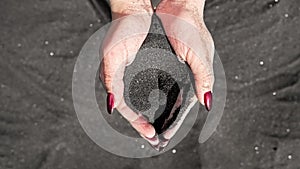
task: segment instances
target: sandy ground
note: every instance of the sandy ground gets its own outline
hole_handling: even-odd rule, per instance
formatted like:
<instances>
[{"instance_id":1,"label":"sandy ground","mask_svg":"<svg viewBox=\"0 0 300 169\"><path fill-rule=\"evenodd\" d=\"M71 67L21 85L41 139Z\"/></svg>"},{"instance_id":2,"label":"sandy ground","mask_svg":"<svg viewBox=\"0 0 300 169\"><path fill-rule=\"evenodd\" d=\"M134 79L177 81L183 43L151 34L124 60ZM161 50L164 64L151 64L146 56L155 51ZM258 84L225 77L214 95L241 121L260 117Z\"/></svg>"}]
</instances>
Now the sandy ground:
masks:
<instances>
[{"instance_id":1,"label":"sandy ground","mask_svg":"<svg viewBox=\"0 0 300 169\"><path fill-rule=\"evenodd\" d=\"M226 73L228 89L227 94L227 102L222 120L213 136L203 144L198 144L200 121L196 124L186 138L175 147L177 153L167 152L162 155L145 159L129 159L116 156L105 151L92 142L82 129L76 117L72 102L71 90L72 74L75 61L82 46L89 37L105 23L98 19L87 1L77 0L53 1L35 0L22 1L4 0L0 2L1 23L0 32L1 51L0 74L1 89L0 112L0 169L29 169L86 168L139 169L168 168L177 169L188 168L223 169L300 169L300 83L299 79L300 65L300 16L300 0L282 0L271 8L269 6L271 0L207 0L205 19L212 34Z\"/></svg>"}]
</instances>

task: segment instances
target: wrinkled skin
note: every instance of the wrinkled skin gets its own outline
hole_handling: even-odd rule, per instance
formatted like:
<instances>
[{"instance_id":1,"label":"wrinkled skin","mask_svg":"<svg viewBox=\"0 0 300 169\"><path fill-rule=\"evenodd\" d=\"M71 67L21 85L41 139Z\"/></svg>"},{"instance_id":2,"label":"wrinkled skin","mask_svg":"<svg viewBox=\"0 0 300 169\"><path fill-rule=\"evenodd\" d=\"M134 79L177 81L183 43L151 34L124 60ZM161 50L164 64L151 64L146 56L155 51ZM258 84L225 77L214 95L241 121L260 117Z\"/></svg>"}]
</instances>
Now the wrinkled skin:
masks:
<instances>
[{"instance_id":1,"label":"wrinkled skin","mask_svg":"<svg viewBox=\"0 0 300 169\"><path fill-rule=\"evenodd\" d=\"M113 20L128 16L134 16L119 20L111 25L107 35L106 36L102 48L103 59L100 66L100 77L106 88L107 93L113 94L113 103L110 107L115 108L120 112L123 117L127 119L134 129L156 149L160 150L166 146L171 138L173 137L181 125L183 120L174 127L166 130L159 139L154 128L142 114L129 108L125 102L123 94L124 90L124 85L123 78L125 69L134 59L135 55L138 51L146 37L151 24L151 17L154 11L152 8L150 0L146 0L142 1L138 0L111 0L111 7ZM212 90L214 79L212 64L214 52L214 44L212 38L203 21L203 16L204 0L191 0L187 1L173 0L163 0L157 7L155 12L161 20L164 28L169 40L179 59L185 61L190 67L193 73L195 81L196 96L200 103L204 105L204 94ZM187 45L180 40L183 36L182 32L187 32L187 26L181 20L190 24L197 32L189 31L194 33L184 35L185 40L191 45ZM174 106L175 109L180 106L182 97L178 95L178 100ZM168 15L172 15L180 19L178 20L169 18ZM127 38L126 35L134 35Z\"/></svg>"}]
</instances>

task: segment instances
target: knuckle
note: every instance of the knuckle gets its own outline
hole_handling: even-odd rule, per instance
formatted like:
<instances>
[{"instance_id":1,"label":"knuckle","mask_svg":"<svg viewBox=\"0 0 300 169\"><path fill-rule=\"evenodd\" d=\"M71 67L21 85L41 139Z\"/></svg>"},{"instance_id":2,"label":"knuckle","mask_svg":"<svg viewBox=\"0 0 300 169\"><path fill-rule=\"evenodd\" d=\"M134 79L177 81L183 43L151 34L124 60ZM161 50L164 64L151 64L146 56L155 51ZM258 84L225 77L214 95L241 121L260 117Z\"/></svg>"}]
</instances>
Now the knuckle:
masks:
<instances>
[{"instance_id":1,"label":"knuckle","mask_svg":"<svg viewBox=\"0 0 300 169\"><path fill-rule=\"evenodd\" d=\"M214 82L215 79L213 73L211 73L207 74L207 75L203 77L199 91L200 92L209 91L207 90L212 90L212 89Z\"/></svg>"}]
</instances>

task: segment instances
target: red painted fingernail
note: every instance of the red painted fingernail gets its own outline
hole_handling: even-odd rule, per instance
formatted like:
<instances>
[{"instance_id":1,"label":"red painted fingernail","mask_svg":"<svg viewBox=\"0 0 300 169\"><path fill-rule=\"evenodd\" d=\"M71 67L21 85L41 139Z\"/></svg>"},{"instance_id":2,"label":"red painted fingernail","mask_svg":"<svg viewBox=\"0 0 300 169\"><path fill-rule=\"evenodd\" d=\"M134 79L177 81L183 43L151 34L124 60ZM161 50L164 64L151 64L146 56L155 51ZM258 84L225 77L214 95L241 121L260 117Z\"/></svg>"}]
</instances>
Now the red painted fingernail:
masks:
<instances>
[{"instance_id":1,"label":"red painted fingernail","mask_svg":"<svg viewBox=\"0 0 300 169\"><path fill-rule=\"evenodd\" d=\"M110 115L113 111L114 103L114 95L112 93L108 93L107 96L107 110Z\"/></svg>"},{"instance_id":2,"label":"red painted fingernail","mask_svg":"<svg viewBox=\"0 0 300 169\"><path fill-rule=\"evenodd\" d=\"M212 94L210 90L208 93L207 91L204 95L204 100L205 106L208 111L210 111L212 107Z\"/></svg>"}]
</instances>

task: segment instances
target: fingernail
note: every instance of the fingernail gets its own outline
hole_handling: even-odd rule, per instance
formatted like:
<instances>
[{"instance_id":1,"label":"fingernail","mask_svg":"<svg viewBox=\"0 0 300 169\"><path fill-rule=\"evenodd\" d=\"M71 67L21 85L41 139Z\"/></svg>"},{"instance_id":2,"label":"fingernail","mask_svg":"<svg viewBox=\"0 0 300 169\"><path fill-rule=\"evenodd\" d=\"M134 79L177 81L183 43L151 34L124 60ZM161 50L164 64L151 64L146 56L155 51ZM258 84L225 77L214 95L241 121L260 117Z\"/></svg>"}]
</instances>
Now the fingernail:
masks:
<instances>
[{"instance_id":1,"label":"fingernail","mask_svg":"<svg viewBox=\"0 0 300 169\"><path fill-rule=\"evenodd\" d=\"M205 106L208 112L209 111L210 111L212 107L212 94L210 90L208 93L207 91L204 95L204 100Z\"/></svg>"},{"instance_id":2,"label":"fingernail","mask_svg":"<svg viewBox=\"0 0 300 169\"><path fill-rule=\"evenodd\" d=\"M158 140L157 135L158 134L155 135L151 138L144 136L146 138L151 141L155 141Z\"/></svg>"},{"instance_id":3,"label":"fingernail","mask_svg":"<svg viewBox=\"0 0 300 169\"><path fill-rule=\"evenodd\" d=\"M112 93L108 93L107 96L107 110L110 115L113 111L114 103L114 95Z\"/></svg>"},{"instance_id":4,"label":"fingernail","mask_svg":"<svg viewBox=\"0 0 300 169\"><path fill-rule=\"evenodd\" d=\"M170 140L163 137L161 139L161 147L164 148L168 145Z\"/></svg>"},{"instance_id":5,"label":"fingernail","mask_svg":"<svg viewBox=\"0 0 300 169\"><path fill-rule=\"evenodd\" d=\"M156 145L151 145L156 151L160 152L162 150L162 146L161 148L159 143Z\"/></svg>"}]
</instances>

